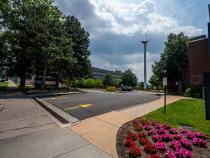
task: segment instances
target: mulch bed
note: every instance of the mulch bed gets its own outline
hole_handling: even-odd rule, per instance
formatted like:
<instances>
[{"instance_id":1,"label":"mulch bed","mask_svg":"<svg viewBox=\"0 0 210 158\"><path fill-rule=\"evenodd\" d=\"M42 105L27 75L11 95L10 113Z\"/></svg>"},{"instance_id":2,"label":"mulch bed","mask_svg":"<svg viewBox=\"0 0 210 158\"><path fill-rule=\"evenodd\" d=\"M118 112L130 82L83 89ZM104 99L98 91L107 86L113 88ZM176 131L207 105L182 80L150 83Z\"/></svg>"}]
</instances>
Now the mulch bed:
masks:
<instances>
[{"instance_id":1,"label":"mulch bed","mask_svg":"<svg viewBox=\"0 0 210 158\"><path fill-rule=\"evenodd\" d=\"M117 134L117 142L116 147L119 158L128 158L132 157L133 158L138 157L147 158L204 158L210 158L210 141L209 136L204 135L201 133L189 131L190 130L180 129L180 130L172 128L167 125L161 124L155 121L149 122L145 120L136 119L125 124L121 126ZM141 146L140 142L142 142L142 137L141 136L143 132L147 135L143 139L146 138L149 140L149 146L155 146L157 151L147 151L147 149L144 150L146 144ZM184 144L181 144L181 148L176 146L176 148L171 145L173 141L182 142L182 138ZM166 145L166 151L161 151L158 147L158 143L162 143ZM177 154L179 149L179 154L184 154L182 155L176 155L173 157L169 154L169 150L170 151L175 154ZM167 140L163 139L164 137L170 135L168 136L173 138ZM153 139L158 135L162 137L157 140ZM175 138L175 135L180 135L181 139ZM131 151L132 145L131 145L134 140L134 146L132 152ZM141 156L136 156L135 153L139 154L141 150ZM129 140L134 138L130 136L136 136L137 139ZM184 152L180 153L182 148ZM199 142L201 144L195 144ZM126 142L127 138L129 141ZM163 130L163 133L160 132ZM129 135L128 133L129 130ZM130 155L129 153L130 150Z\"/></svg>"}]
</instances>

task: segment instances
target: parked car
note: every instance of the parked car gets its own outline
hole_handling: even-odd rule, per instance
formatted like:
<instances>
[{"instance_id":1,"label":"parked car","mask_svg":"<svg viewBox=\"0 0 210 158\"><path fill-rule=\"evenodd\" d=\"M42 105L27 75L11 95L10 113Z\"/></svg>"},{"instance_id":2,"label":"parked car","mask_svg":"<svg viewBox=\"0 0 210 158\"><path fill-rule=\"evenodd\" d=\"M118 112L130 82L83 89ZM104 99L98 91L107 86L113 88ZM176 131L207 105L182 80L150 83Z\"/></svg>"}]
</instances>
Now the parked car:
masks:
<instances>
[{"instance_id":1,"label":"parked car","mask_svg":"<svg viewBox=\"0 0 210 158\"><path fill-rule=\"evenodd\" d=\"M132 91L132 87L130 86L121 86L121 91Z\"/></svg>"}]
</instances>

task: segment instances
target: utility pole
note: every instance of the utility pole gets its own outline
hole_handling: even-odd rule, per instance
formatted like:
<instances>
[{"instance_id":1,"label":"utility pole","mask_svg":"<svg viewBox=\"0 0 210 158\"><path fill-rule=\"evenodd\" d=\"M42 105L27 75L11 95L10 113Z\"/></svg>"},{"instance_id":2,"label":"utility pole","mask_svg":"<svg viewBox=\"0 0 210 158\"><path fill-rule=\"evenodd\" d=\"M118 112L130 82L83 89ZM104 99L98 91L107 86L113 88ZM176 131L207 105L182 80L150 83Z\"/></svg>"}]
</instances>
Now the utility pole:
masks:
<instances>
[{"instance_id":1,"label":"utility pole","mask_svg":"<svg viewBox=\"0 0 210 158\"><path fill-rule=\"evenodd\" d=\"M148 89L147 88L147 63L145 62L147 62L146 58L147 46L148 42L152 39L147 40L146 34L145 36L146 40L145 41L141 41L144 46L144 90Z\"/></svg>"}]
</instances>

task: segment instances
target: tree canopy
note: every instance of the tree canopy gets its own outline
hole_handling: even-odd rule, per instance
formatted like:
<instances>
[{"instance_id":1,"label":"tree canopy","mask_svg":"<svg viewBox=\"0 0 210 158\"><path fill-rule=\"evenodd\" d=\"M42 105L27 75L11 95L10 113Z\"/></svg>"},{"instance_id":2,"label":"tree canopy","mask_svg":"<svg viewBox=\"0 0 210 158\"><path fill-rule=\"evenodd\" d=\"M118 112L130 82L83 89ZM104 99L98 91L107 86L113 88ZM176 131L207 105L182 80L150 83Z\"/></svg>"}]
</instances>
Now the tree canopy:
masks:
<instances>
[{"instance_id":1,"label":"tree canopy","mask_svg":"<svg viewBox=\"0 0 210 158\"><path fill-rule=\"evenodd\" d=\"M112 86L116 85L116 80L112 74L107 73L104 78L103 80L103 84L106 86Z\"/></svg>"},{"instance_id":2,"label":"tree canopy","mask_svg":"<svg viewBox=\"0 0 210 158\"><path fill-rule=\"evenodd\" d=\"M156 84L162 84L162 80L165 75L169 80L177 81L181 86L182 91L185 87L184 82L184 75L186 72L186 68L188 64L188 57L189 57L187 49L187 45L188 37L186 36L182 33L177 34L173 34L171 33L168 37L167 42L165 42L165 47L163 52L160 56L160 60L155 62L152 66L152 70L153 74L150 79L150 83L155 86L159 86Z\"/></svg>"},{"instance_id":3,"label":"tree canopy","mask_svg":"<svg viewBox=\"0 0 210 158\"><path fill-rule=\"evenodd\" d=\"M129 69L127 70L123 73L121 78L122 80L122 84L126 86L136 86L137 82L137 76Z\"/></svg>"},{"instance_id":4,"label":"tree canopy","mask_svg":"<svg viewBox=\"0 0 210 158\"><path fill-rule=\"evenodd\" d=\"M5 0L0 6L0 27L1 31L0 38L0 56L2 65L8 66L11 73L10 75L18 75L21 79L20 86L24 87L26 77L31 75L42 76L43 87L44 87L46 75L53 71L57 79L57 84L61 78L78 78L83 77L89 74L91 65L89 59L90 52L89 49L89 35L82 26L77 18L72 16L65 17L61 11L57 7L53 5L53 1L49 0L12 0L14 1Z\"/></svg>"}]
</instances>

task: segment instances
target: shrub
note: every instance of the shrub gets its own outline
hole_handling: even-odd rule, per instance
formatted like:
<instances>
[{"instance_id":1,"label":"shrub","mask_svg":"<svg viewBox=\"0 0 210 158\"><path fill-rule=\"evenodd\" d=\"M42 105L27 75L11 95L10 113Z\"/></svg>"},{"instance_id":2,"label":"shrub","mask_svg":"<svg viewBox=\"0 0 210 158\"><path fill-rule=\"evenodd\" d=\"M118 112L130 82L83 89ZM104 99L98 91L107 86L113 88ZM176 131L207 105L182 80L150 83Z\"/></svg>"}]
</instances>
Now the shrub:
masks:
<instances>
[{"instance_id":1,"label":"shrub","mask_svg":"<svg viewBox=\"0 0 210 158\"><path fill-rule=\"evenodd\" d=\"M114 86L109 86L105 89L110 92L114 92L118 89Z\"/></svg>"},{"instance_id":2,"label":"shrub","mask_svg":"<svg viewBox=\"0 0 210 158\"><path fill-rule=\"evenodd\" d=\"M102 80L90 78L86 79L76 80L73 82L72 83L73 87L88 88L102 88L103 87L103 83Z\"/></svg>"},{"instance_id":3,"label":"shrub","mask_svg":"<svg viewBox=\"0 0 210 158\"><path fill-rule=\"evenodd\" d=\"M185 91L184 96L189 97L198 98L202 98L202 88L200 87L189 87L191 88L187 88Z\"/></svg>"},{"instance_id":4,"label":"shrub","mask_svg":"<svg viewBox=\"0 0 210 158\"><path fill-rule=\"evenodd\" d=\"M109 74L106 74L103 80L104 87L105 86L115 86L116 85L116 81L115 77L111 74L107 73Z\"/></svg>"}]
</instances>

